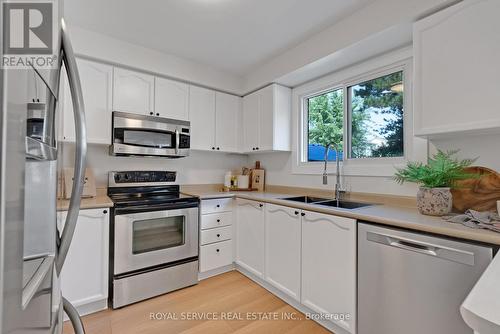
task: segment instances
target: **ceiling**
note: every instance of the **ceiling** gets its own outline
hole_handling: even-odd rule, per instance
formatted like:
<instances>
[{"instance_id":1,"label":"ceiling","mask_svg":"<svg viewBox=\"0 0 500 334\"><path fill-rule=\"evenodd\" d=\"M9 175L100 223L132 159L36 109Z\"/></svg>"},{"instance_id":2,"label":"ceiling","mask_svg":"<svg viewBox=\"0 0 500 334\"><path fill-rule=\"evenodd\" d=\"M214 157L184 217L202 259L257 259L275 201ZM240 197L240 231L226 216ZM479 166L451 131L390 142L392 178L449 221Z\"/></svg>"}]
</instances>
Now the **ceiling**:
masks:
<instances>
[{"instance_id":1,"label":"ceiling","mask_svg":"<svg viewBox=\"0 0 500 334\"><path fill-rule=\"evenodd\" d=\"M199 62L238 75L246 75L261 64L347 16L373 0L149 0L145 1L129 0L65 0L65 17L68 23L132 43Z\"/></svg>"}]
</instances>

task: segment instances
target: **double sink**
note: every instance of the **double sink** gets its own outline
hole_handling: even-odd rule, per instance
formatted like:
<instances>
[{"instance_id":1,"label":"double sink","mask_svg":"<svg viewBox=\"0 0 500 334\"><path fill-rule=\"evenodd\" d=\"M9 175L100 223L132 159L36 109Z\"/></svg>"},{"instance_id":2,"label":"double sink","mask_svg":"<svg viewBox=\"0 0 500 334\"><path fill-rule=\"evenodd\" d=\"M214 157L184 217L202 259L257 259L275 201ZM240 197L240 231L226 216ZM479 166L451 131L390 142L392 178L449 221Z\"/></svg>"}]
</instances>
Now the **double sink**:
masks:
<instances>
[{"instance_id":1,"label":"double sink","mask_svg":"<svg viewBox=\"0 0 500 334\"><path fill-rule=\"evenodd\" d=\"M318 205L337 208L348 209L355 209L373 205L375 204L357 202L341 200L335 200L324 198L315 197L307 196L298 196L296 197L280 198L283 200L291 201L309 204Z\"/></svg>"}]
</instances>

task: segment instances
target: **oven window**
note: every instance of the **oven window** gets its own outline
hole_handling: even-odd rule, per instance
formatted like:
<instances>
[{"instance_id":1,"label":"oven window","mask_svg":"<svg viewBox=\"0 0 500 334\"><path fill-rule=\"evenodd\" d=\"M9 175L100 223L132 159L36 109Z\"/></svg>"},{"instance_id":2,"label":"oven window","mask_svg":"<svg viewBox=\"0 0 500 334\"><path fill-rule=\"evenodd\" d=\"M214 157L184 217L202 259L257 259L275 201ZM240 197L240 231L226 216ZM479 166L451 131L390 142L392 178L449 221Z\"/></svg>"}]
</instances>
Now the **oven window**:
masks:
<instances>
[{"instance_id":1,"label":"oven window","mask_svg":"<svg viewBox=\"0 0 500 334\"><path fill-rule=\"evenodd\" d=\"M167 217L143 220L138 220L133 222L133 245L132 250L133 254L139 254L179 246L185 243L185 216L176 216L174 217Z\"/></svg>"},{"instance_id":2,"label":"oven window","mask_svg":"<svg viewBox=\"0 0 500 334\"><path fill-rule=\"evenodd\" d=\"M123 136L122 140L123 144L126 144L138 146L160 148L173 148L175 145L175 134L168 132L161 132L138 130L123 130L122 135Z\"/></svg>"}]
</instances>

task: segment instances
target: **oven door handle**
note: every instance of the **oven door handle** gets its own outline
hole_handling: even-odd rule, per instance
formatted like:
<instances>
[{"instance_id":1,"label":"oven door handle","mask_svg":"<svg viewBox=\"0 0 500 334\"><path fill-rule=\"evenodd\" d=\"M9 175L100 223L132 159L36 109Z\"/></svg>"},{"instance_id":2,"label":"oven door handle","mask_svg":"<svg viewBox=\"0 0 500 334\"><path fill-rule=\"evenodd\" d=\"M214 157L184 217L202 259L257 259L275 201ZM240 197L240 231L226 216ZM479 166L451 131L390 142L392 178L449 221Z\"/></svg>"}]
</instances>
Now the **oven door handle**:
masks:
<instances>
[{"instance_id":1,"label":"oven door handle","mask_svg":"<svg viewBox=\"0 0 500 334\"><path fill-rule=\"evenodd\" d=\"M198 210L198 207L187 208L177 209L175 208L156 211L150 211L134 213L118 213L114 215L132 219L137 220L150 219L163 218L180 216L184 216L188 215L190 211ZM133 210L134 208L127 208Z\"/></svg>"}]
</instances>

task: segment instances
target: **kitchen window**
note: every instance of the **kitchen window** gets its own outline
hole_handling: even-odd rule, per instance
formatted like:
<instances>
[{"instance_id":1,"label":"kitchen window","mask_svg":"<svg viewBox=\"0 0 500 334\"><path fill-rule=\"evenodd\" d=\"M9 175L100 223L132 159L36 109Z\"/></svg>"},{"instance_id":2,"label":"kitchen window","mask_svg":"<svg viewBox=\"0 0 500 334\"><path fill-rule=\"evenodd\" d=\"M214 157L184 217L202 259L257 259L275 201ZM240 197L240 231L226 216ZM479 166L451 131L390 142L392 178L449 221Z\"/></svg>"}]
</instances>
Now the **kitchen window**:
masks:
<instances>
[{"instance_id":1,"label":"kitchen window","mask_svg":"<svg viewBox=\"0 0 500 334\"><path fill-rule=\"evenodd\" d=\"M326 148L329 144L334 145L337 150L328 150L328 161L335 161L338 153L338 159L385 158L404 157L404 151L404 96L403 69L367 80L361 80L351 84L347 84L306 97L304 101L307 119L307 146L305 158L306 162L323 161L326 153Z\"/></svg>"}]
</instances>

